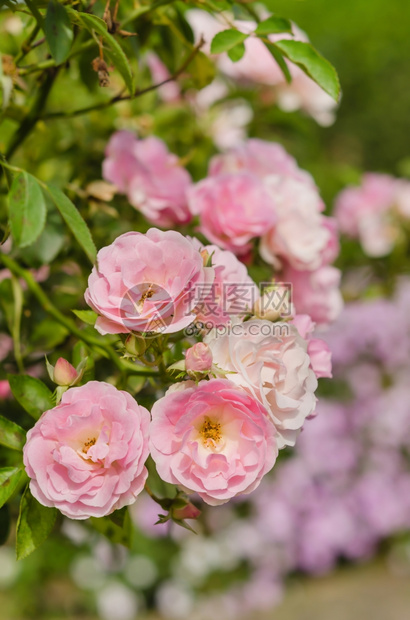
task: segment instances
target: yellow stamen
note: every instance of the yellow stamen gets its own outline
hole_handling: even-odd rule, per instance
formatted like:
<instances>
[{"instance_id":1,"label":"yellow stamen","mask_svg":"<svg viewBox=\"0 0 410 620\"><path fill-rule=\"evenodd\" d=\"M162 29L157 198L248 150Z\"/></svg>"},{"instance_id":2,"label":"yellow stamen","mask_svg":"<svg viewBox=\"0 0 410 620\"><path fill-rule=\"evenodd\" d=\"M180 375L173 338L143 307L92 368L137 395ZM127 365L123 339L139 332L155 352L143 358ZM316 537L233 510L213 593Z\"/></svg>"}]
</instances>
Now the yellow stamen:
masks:
<instances>
[{"instance_id":1,"label":"yellow stamen","mask_svg":"<svg viewBox=\"0 0 410 620\"><path fill-rule=\"evenodd\" d=\"M209 418L205 418L205 420L199 432L203 439L204 445L209 445L209 444L213 445L221 441L222 438L221 425L220 423L211 421Z\"/></svg>"}]
</instances>

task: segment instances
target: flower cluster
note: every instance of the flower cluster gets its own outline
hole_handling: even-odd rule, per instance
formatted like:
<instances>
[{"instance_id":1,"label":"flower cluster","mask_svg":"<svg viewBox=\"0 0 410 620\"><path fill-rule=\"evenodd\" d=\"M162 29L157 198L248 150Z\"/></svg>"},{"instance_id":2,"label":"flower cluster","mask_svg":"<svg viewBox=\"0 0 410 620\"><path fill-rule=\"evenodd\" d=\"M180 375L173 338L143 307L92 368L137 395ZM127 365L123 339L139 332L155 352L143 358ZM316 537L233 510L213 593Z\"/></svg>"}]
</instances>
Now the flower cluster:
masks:
<instances>
[{"instance_id":1,"label":"flower cluster","mask_svg":"<svg viewBox=\"0 0 410 620\"><path fill-rule=\"evenodd\" d=\"M298 312L309 314L317 324L328 324L336 318L342 308L342 299L339 292L340 272L331 265L339 251L336 223L334 219L323 215L324 204L311 176L297 166L296 162L281 145L257 139L251 139L236 148L212 158L209 167L209 176L190 188L188 192L189 205L193 214L199 215L201 232L215 243L245 258L250 251L253 239L260 238L260 253L264 260L273 266L279 280L292 283L294 288L294 300Z\"/></svg>"},{"instance_id":2,"label":"flower cluster","mask_svg":"<svg viewBox=\"0 0 410 620\"><path fill-rule=\"evenodd\" d=\"M186 352L186 370L189 375L205 379L198 383L187 381L176 383L153 405L150 431L148 412L126 393L102 382L90 382L79 388L68 389L58 406L45 413L29 433L24 452L26 470L30 477L32 494L43 504L58 507L64 514L77 519L103 515L132 502L143 487L147 474L144 465L149 447L160 477L190 493L195 492L210 505L222 503L237 495L252 492L274 464L278 449L293 444L306 418L314 414L316 403L314 393L317 386L313 360L308 355L308 340L301 336L294 324L276 323L255 318L245 321L239 316L228 325L217 322L205 339ZM144 235L137 232L124 234L98 253L98 264L90 276L85 298L99 316L95 327L102 333L138 333L158 335L178 332L202 316L195 288L217 282L217 297L224 284L235 291L237 274L255 288L244 267L229 251L203 245L176 232L151 229ZM216 254L215 268L203 266ZM223 337L217 330L227 328Z\"/></svg>"},{"instance_id":3,"label":"flower cluster","mask_svg":"<svg viewBox=\"0 0 410 620\"><path fill-rule=\"evenodd\" d=\"M352 186L343 190L336 199L335 208L335 214L341 232L354 239L359 239L365 254L371 257L381 257L391 253L393 249L401 240L404 234L404 227L408 226L410 218L410 181L399 179L384 174L368 173L363 175L359 187Z\"/></svg>"},{"instance_id":4,"label":"flower cluster","mask_svg":"<svg viewBox=\"0 0 410 620\"><path fill-rule=\"evenodd\" d=\"M189 176L158 138L139 140L125 131L111 137L103 172L150 220L166 227L199 214L200 231L212 244L173 231L151 228L146 232L125 232L99 251L85 293L85 301L96 314L95 327L101 335L118 335L125 359L132 358L131 368L143 374L144 368L157 367L153 374L161 379L150 414L127 393L107 383L91 381L79 387L85 371L85 360L76 369L63 358L48 367L50 378L57 384L57 407L45 412L29 434L23 456L33 495L46 506L57 506L63 514L75 519L106 515L133 502L144 486L148 474L144 464L150 452L160 478L178 487L175 504L156 498L170 512L160 518L180 520L199 511L179 495L195 493L209 505L220 505L237 496L251 493L275 464L279 449L294 445L306 419L315 416L317 378L332 376L329 346L314 334L315 322L325 323L335 316L337 282L325 274L338 249L334 221L322 215L323 203L311 176L300 168L280 145L254 140L211 160L208 178L192 186ZM251 252L256 238L261 238L260 253L275 270L276 279L260 290L240 259ZM173 342L185 341L178 358L174 358ZM276 281L293 270L296 274L287 284ZM293 294L292 285L300 277L304 283ZM303 285L313 290L305 296Z\"/></svg>"},{"instance_id":5,"label":"flower cluster","mask_svg":"<svg viewBox=\"0 0 410 620\"><path fill-rule=\"evenodd\" d=\"M159 609L169 618L164 603L167 592L181 593L188 602L180 617L208 617L212 610L232 619L269 610L281 600L287 576L297 571L318 575L328 573L342 559L355 562L369 559L377 550L380 542L390 536L400 535L410 527L410 475L408 458L410 451L410 408L408 394L410 331L410 282L408 278L401 281L396 296L391 300L380 299L350 303L326 336L334 357L334 375L345 384L345 393L351 397L343 403L321 398L317 407L319 414L314 423L306 426L290 458L281 460L247 501L245 517L237 518L237 502L206 514L206 535L179 538L180 550L171 578L159 584L157 598ZM226 574L225 583L244 563L250 570L245 582L235 582L220 593L201 595L209 576L216 568ZM151 536L164 534L148 526L140 508L133 513L138 525ZM152 510L147 500L144 511Z\"/></svg>"}]
</instances>

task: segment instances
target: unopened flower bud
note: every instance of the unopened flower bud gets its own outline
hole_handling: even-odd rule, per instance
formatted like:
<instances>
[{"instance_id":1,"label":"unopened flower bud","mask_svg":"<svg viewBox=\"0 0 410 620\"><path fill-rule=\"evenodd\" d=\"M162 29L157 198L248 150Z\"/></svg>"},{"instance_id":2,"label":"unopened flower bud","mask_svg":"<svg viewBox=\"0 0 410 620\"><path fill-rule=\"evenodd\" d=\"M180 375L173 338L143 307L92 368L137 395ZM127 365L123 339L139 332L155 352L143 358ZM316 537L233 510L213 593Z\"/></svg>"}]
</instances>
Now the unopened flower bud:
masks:
<instances>
[{"instance_id":1,"label":"unopened flower bud","mask_svg":"<svg viewBox=\"0 0 410 620\"><path fill-rule=\"evenodd\" d=\"M141 337L136 336L131 333L126 339L124 345L126 350L129 355L136 357L140 357L145 353L147 346L146 341Z\"/></svg>"},{"instance_id":2,"label":"unopened flower bud","mask_svg":"<svg viewBox=\"0 0 410 620\"><path fill-rule=\"evenodd\" d=\"M285 316L289 316L290 312L290 305L289 290L285 287L276 286L265 290L263 294L256 301L253 307L253 313L257 318L267 320L274 322Z\"/></svg>"},{"instance_id":3,"label":"unopened flower bud","mask_svg":"<svg viewBox=\"0 0 410 620\"><path fill-rule=\"evenodd\" d=\"M210 371L212 367L213 359L212 353L208 345L202 342L198 342L186 351L186 356L185 360L186 368L186 372L190 375L195 375L198 373L205 373Z\"/></svg>"},{"instance_id":4,"label":"unopened flower bud","mask_svg":"<svg viewBox=\"0 0 410 620\"><path fill-rule=\"evenodd\" d=\"M69 386L77 380L78 376L78 372L67 360L63 358L59 358L55 364L52 378L55 383L60 386Z\"/></svg>"},{"instance_id":5,"label":"unopened flower bud","mask_svg":"<svg viewBox=\"0 0 410 620\"><path fill-rule=\"evenodd\" d=\"M196 519L200 516L201 512L197 507L190 503L188 503L184 506L179 508L174 508L172 511L172 518L178 521L181 521L187 519Z\"/></svg>"}]
</instances>

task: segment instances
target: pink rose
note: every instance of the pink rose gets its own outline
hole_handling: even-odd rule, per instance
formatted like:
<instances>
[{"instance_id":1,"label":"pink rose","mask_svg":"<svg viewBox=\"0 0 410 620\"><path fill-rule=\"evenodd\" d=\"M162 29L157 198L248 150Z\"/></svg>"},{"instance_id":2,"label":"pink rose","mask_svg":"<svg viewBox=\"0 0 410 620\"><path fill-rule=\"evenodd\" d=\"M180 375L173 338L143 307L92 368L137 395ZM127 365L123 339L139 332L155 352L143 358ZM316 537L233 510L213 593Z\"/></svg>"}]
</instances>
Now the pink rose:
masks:
<instances>
[{"instance_id":1,"label":"pink rose","mask_svg":"<svg viewBox=\"0 0 410 620\"><path fill-rule=\"evenodd\" d=\"M144 464L148 456L148 435L150 416L148 411L139 405L129 394L103 382L92 381L83 386L69 389L63 396L59 405L43 414L32 429L28 431L23 453L24 464L30 479L30 489L35 498L43 505L57 508L65 515L73 519L85 519L92 516L101 517L132 503L143 488L148 474Z\"/></svg>"},{"instance_id":2,"label":"pink rose","mask_svg":"<svg viewBox=\"0 0 410 620\"><path fill-rule=\"evenodd\" d=\"M186 351L185 361L186 373L191 374L207 372L211 371L213 361L212 352L206 344L202 342L198 342Z\"/></svg>"},{"instance_id":3,"label":"pink rose","mask_svg":"<svg viewBox=\"0 0 410 620\"><path fill-rule=\"evenodd\" d=\"M189 204L192 214L200 216L200 230L211 242L231 251L236 254L245 254L250 248L250 240L261 235L274 224L276 218L274 202L261 182L255 176L245 172L234 174L223 174L203 180L198 183L189 190L188 195Z\"/></svg>"},{"instance_id":4,"label":"pink rose","mask_svg":"<svg viewBox=\"0 0 410 620\"><path fill-rule=\"evenodd\" d=\"M310 366L310 359L307 352L307 342L303 340L294 326L283 323L272 323L265 320L253 319L244 323L236 325L222 335L215 329L205 339L213 354L214 364L223 371L228 373L229 380L245 390L264 406L278 432L278 447L282 448L286 445L294 445L298 433L307 417L313 414L316 404L315 391L317 387L317 380Z\"/></svg>"},{"instance_id":5,"label":"pink rose","mask_svg":"<svg viewBox=\"0 0 410 620\"><path fill-rule=\"evenodd\" d=\"M248 274L246 266L230 251L220 249L217 245L197 246L201 248L201 253L210 257L215 274L215 279L212 286L203 297L203 301L197 308L196 312L198 321L202 322L206 326L217 326L227 324L234 318L243 317L251 311L255 302L259 297L259 289Z\"/></svg>"},{"instance_id":6,"label":"pink rose","mask_svg":"<svg viewBox=\"0 0 410 620\"><path fill-rule=\"evenodd\" d=\"M167 392L165 396L156 402L152 410L151 437L151 453L161 479L180 486L189 493L196 492L209 505L219 505L240 494L248 494L258 486L262 478L274 465L277 454L275 430L262 406L244 391L237 388L229 381L221 379L200 382L198 386L189 381L179 384Z\"/></svg>"},{"instance_id":7,"label":"pink rose","mask_svg":"<svg viewBox=\"0 0 410 620\"><path fill-rule=\"evenodd\" d=\"M180 164L177 156L169 152L164 142L154 136L139 141L131 132L121 131L114 134L107 145L106 158L103 163L103 177L117 186L120 191L127 194L129 202L142 213L150 222L163 227L171 227L176 224L186 223L192 218L187 205L186 192L191 184L191 178L189 174Z\"/></svg>"},{"instance_id":8,"label":"pink rose","mask_svg":"<svg viewBox=\"0 0 410 620\"><path fill-rule=\"evenodd\" d=\"M394 202L396 181L392 176L381 174L368 173L363 175L360 186L355 187L351 186L343 190L338 196L335 203L335 215L339 225L340 231L352 237L359 237L360 229L360 220L370 214L381 214L389 209Z\"/></svg>"},{"instance_id":9,"label":"pink rose","mask_svg":"<svg viewBox=\"0 0 410 620\"><path fill-rule=\"evenodd\" d=\"M340 285L341 271L331 266L323 266L313 272L296 270L289 266L285 266L281 274L281 279L292 284L292 297L297 314L307 314L311 317L313 321L319 325L326 325L334 321L340 313L343 307L343 299L340 290Z\"/></svg>"},{"instance_id":10,"label":"pink rose","mask_svg":"<svg viewBox=\"0 0 410 620\"><path fill-rule=\"evenodd\" d=\"M316 189L312 186L289 177L270 176L265 178L265 185L269 190L276 204L277 222L261 239L260 252L265 261L280 268L281 264L280 259L284 259L297 269L306 270L315 270L322 264L323 256L332 242L332 235L330 229L325 223L327 218L321 215L322 202Z\"/></svg>"},{"instance_id":11,"label":"pink rose","mask_svg":"<svg viewBox=\"0 0 410 620\"><path fill-rule=\"evenodd\" d=\"M170 333L182 330L194 321L195 308L201 301L201 291L212 284L214 276L213 268L204 267L202 256L191 240L174 231L161 231L152 227L146 234L135 232L126 233L117 238L111 245L101 249L98 254L98 268L94 267L89 279L85 297L86 302L101 316L97 319L96 328L101 334L112 333L145 332Z\"/></svg>"},{"instance_id":12,"label":"pink rose","mask_svg":"<svg viewBox=\"0 0 410 620\"><path fill-rule=\"evenodd\" d=\"M311 361L311 366L317 378L327 377L332 378L332 364L331 360L332 356L328 345L324 340L313 337L315 324L308 315L297 315L293 318L292 323L297 329L302 338L307 339L308 346L307 350Z\"/></svg>"},{"instance_id":13,"label":"pink rose","mask_svg":"<svg viewBox=\"0 0 410 620\"><path fill-rule=\"evenodd\" d=\"M313 178L309 173L299 168L296 161L285 149L281 144L254 138L248 140L239 146L223 154L217 155L212 158L209 167L209 175L214 176L225 173L230 173L246 171L255 175L262 179L271 175L278 175L282 177L289 177L316 188ZM317 197L319 210L323 210L324 206L319 197Z\"/></svg>"},{"instance_id":14,"label":"pink rose","mask_svg":"<svg viewBox=\"0 0 410 620\"><path fill-rule=\"evenodd\" d=\"M375 257L385 256L391 252L401 233L401 227L397 219L397 213L406 205L402 201L404 184L409 184L388 175L378 174L364 174L360 187L349 187L342 191L336 199L335 212L341 231L353 238L359 238L364 251L368 256Z\"/></svg>"}]
</instances>

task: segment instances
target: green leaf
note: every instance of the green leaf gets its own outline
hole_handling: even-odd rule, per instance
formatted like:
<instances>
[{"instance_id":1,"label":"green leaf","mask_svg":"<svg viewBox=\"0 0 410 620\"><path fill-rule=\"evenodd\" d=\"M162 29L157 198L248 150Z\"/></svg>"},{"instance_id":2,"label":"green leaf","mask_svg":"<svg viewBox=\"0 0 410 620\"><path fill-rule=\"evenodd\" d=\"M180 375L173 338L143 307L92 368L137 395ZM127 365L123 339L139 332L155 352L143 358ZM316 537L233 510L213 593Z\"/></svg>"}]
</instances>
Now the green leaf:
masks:
<instances>
[{"instance_id":1,"label":"green leaf","mask_svg":"<svg viewBox=\"0 0 410 620\"><path fill-rule=\"evenodd\" d=\"M127 58L121 47L114 37L108 32L106 23L101 19L93 15L89 14L70 10L70 14L74 20L78 21L91 32L95 31L101 36L108 47L107 52L116 68L122 76L127 87L131 95L133 95L135 91L133 75Z\"/></svg>"},{"instance_id":2,"label":"green leaf","mask_svg":"<svg viewBox=\"0 0 410 620\"><path fill-rule=\"evenodd\" d=\"M35 325L31 335L29 351L50 351L54 349L66 339L69 333L66 328L56 321L48 319L45 319Z\"/></svg>"},{"instance_id":3,"label":"green leaf","mask_svg":"<svg viewBox=\"0 0 410 620\"><path fill-rule=\"evenodd\" d=\"M282 55L276 47L271 43L264 42L266 47L272 55L275 60L280 68L287 82L291 84L292 78L288 66Z\"/></svg>"},{"instance_id":4,"label":"green leaf","mask_svg":"<svg viewBox=\"0 0 410 620\"><path fill-rule=\"evenodd\" d=\"M39 503L31 494L28 485L20 502L20 512L17 524L16 554L18 560L25 558L43 543L52 531L57 515L57 509L46 507Z\"/></svg>"},{"instance_id":5,"label":"green leaf","mask_svg":"<svg viewBox=\"0 0 410 620\"><path fill-rule=\"evenodd\" d=\"M46 203L40 186L37 180L31 175L24 171L15 175L8 197L10 226L12 235L14 240L19 247L24 247L33 243L39 236L44 228L46 219Z\"/></svg>"},{"instance_id":6,"label":"green leaf","mask_svg":"<svg viewBox=\"0 0 410 620\"><path fill-rule=\"evenodd\" d=\"M298 66L322 88L326 92L334 99L338 101L341 92L340 85L337 73L333 66L309 43L291 40L281 40L272 44L285 56L292 62Z\"/></svg>"},{"instance_id":7,"label":"green leaf","mask_svg":"<svg viewBox=\"0 0 410 620\"><path fill-rule=\"evenodd\" d=\"M89 325L94 326L98 316L94 311L90 310L72 310L73 313L81 320L85 323Z\"/></svg>"},{"instance_id":8,"label":"green leaf","mask_svg":"<svg viewBox=\"0 0 410 620\"><path fill-rule=\"evenodd\" d=\"M202 52L198 52L192 60L190 64L188 65L192 80L196 88L201 89L211 83L215 77L215 67L212 61Z\"/></svg>"},{"instance_id":9,"label":"green leaf","mask_svg":"<svg viewBox=\"0 0 410 620\"><path fill-rule=\"evenodd\" d=\"M93 528L110 540L112 543L121 544L131 549L133 531L132 524L127 507L122 509L117 511L106 517L99 518L91 517L90 522Z\"/></svg>"},{"instance_id":10,"label":"green leaf","mask_svg":"<svg viewBox=\"0 0 410 620\"><path fill-rule=\"evenodd\" d=\"M271 34L288 32L286 33L292 33L292 26L291 22L287 19L280 17L272 16L267 19L259 23L254 33L260 36Z\"/></svg>"},{"instance_id":11,"label":"green leaf","mask_svg":"<svg viewBox=\"0 0 410 620\"><path fill-rule=\"evenodd\" d=\"M74 37L73 29L65 7L57 0L50 0L48 5L44 23L44 30L47 42L52 56L58 65L64 62L68 57Z\"/></svg>"},{"instance_id":12,"label":"green leaf","mask_svg":"<svg viewBox=\"0 0 410 620\"><path fill-rule=\"evenodd\" d=\"M76 239L83 249L92 263L96 262L96 248L90 232L85 222L76 207L66 195L60 190L54 186L48 185L46 189L49 193L55 205Z\"/></svg>"},{"instance_id":13,"label":"green leaf","mask_svg":"<svg viewBox=\"0 0 410 620\"><path fill-rule=\"evenodd\" d=\"M23 447L25 443L26 439L26 434L23 428L11 421L7 419L0 415L0 444L12 449L20 451Z\"/></svg>"},{"instance_id":14,"label":"green leaf","mask_svg":"<svg viewBox=\"0 0 410 620\"><path fill-rule=\"evenodd\" d=\"M238 61L244 56L245 52L245 46L243 42L241 42L229 50L228 51L227 53L229 57L233 62L237 62Z\"/></svg>"},{"instance_id":15,"label":"green leaf","mask_svg":"<svg viewBox=\"0 0 410 620\"><path fill-rule=\"evenodd\" d=\"M231 49L240 43L242 43L249 36L235 29L229 29L223 31L216 34L211 43L211 54L219 54L227 51Z\"/></svg>"},{"instance_id":16,"label":"green leaf","mask_svg":"<svg viewBox=\"0 0 410 620\"><path fill-rule=\"evenodd\" d=\"M12 495L18 486L18 484L22 476L23 472L22 467L5 467L0 469L0 509Z\"/></svg>"},{"instance_id":17,"label":"green leaf","mask_svg":"<svg viewBox=\"0 0 410 620\"><path fill-rule=\"evenodd\" d=\"M13 395L23 408L36 420L40 417L42 413L53 408L55 404L52 393L44 383L38 379L27 375L11 375L7 375Z\"/></svg>"}]
</instances>

